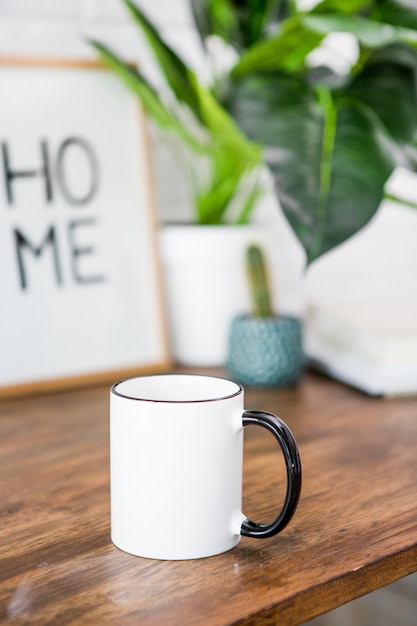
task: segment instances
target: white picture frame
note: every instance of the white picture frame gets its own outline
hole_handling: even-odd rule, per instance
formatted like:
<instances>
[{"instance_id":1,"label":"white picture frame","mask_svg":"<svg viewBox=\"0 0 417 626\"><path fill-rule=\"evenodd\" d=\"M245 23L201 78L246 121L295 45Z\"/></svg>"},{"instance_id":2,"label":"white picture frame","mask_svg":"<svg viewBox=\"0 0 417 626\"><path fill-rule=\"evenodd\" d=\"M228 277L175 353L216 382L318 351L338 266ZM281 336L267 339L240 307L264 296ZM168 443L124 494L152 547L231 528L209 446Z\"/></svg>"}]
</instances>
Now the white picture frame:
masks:
<instances>
[{"instance_id":1,"label":"white picture frame","mask_svg":"<svg viewBox=\"0 0 417 626\"><path fill-rule=\"evenodd\" d=\"M0 398L110 382L132 375L165 371L170 363L161 280L158 260L154 205L146 127L143 113L137 100L112 73L99 63L53 59L31 60L2 58L0 64L0 265Z\"/></svg>"}]
</instances>

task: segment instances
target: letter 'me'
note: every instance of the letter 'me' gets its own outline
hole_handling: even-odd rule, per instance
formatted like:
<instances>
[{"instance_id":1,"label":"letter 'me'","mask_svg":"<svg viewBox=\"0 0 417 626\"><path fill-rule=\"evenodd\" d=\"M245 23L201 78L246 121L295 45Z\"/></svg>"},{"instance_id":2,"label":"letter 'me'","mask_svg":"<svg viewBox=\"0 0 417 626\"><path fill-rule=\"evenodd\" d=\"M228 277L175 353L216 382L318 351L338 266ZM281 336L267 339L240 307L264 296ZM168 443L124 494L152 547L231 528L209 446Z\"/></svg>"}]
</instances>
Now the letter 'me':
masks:
<instances>
[{"instance_id":1,"label":"letter 'me'","mask_svg":"<svg viewBox=\"0 0 417 626\"><path fill-rule=\"evenodd\" d=\"M18 230L14 229L15 248L16 250L20 282L20 286L23 290L27 289L28 283L24 259L24 255L25 251L31 254L33 257L38 258L49 248L52 256L52 261L55 278L57 284L62 284L62 277L58 252L56 235L54 227L51 225L47 231L43 239L39 245L34 244Z\"/></svg>"}]
</instances>

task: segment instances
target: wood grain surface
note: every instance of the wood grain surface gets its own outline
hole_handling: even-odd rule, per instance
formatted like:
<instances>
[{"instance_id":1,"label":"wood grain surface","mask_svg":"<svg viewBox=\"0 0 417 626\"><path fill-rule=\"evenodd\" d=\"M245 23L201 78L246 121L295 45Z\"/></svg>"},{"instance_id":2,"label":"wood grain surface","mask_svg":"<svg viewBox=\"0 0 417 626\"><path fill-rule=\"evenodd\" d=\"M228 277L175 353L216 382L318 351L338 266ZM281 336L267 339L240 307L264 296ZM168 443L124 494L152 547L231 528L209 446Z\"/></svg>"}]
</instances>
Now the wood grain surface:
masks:
<instances>
[{"instance_id":1,"label":"wood grain surface","mask_svg":"<svg viewBox=\"0 0 417 626\"><path fill-rule=\"evenodd\" d=\"M235 549L222 555L196 561L168 562L146 560L123 553L111 544L109 533L108 388L103 387L0 402L0 623L9 624L63 625L68 624L104 624L149 626L292 625L302 622L417 570L417 398L376 399L310 372L297 388L278 391L246 391L246 408L275 412L288 423L298 441L303 467L303 487L298 511L288 527L278 536L264 540L244 538ZM282 497L284 468L274 438L260 428L249 427L245 435L244 513L258 522L272 519Z\"/></svg>"}]
</instances>

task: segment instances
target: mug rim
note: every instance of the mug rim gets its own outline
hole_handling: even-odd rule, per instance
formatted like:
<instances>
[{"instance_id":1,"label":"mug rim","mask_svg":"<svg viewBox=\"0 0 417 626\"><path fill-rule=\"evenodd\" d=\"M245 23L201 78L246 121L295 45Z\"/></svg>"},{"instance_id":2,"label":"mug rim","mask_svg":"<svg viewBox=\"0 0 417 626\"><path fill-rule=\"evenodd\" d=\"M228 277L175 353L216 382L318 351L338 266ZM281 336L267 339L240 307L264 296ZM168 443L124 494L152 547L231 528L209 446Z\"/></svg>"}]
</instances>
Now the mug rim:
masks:
<instances>
[{"instance_id":1,"label":"mug rim","mask_svg":"<svg viewBox=\"0 0 417 626\"><path fill-rule=\"evenodd\" d=\"M135 376L127 377L118 381L111 386L110 392L116 396L123 399L144 402L167 404L188 404L212 402L220 401L230 399L238 396L243 393L243 388L241 384L234 380L219 376L202 374L178 373L163 373L159 374L152 374L140 376ZM155 378L169 378L202 378L223 381L233 384L238 389L234 392L220 396L186 400L175 400L141 397L126 394L117 390L117 387L123 383L138 379Z\"/></svg>"}]
</instances>

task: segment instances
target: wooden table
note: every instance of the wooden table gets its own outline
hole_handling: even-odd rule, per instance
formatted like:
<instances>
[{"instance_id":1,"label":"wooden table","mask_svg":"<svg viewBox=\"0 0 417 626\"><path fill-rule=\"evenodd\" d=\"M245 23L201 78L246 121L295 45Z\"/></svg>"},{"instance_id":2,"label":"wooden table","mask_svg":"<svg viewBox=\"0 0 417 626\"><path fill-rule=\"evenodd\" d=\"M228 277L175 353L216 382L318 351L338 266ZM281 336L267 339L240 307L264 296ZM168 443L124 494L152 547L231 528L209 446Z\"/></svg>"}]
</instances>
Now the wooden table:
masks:
<instances>
[{"instance_id":1,"label":"wooden table","mask_svg":"<svg viewBox=\"0 0 417 626\"><path fill-rule=\"evenodd\" d=\"M70 624L104 624L145 626L253 624L298 624L417 570L417 399L374 399L311 372L298 387L287 391L246 391L246 408L274 411L287 421L299 444L304 473L303 491L297 513L283 533L266 541L243 538L238 547L222 555L196 561L164 562L136 558L120 551L111 544L109 536L108 389L104 387L0 403L0 623L11 624L65 625ZM250 428L246 434L244 484L245 514L261 522L271 518L277 505L280 482L273 474L279 455L276 442L264 429Z\"/></svg>"}]
</instances>

